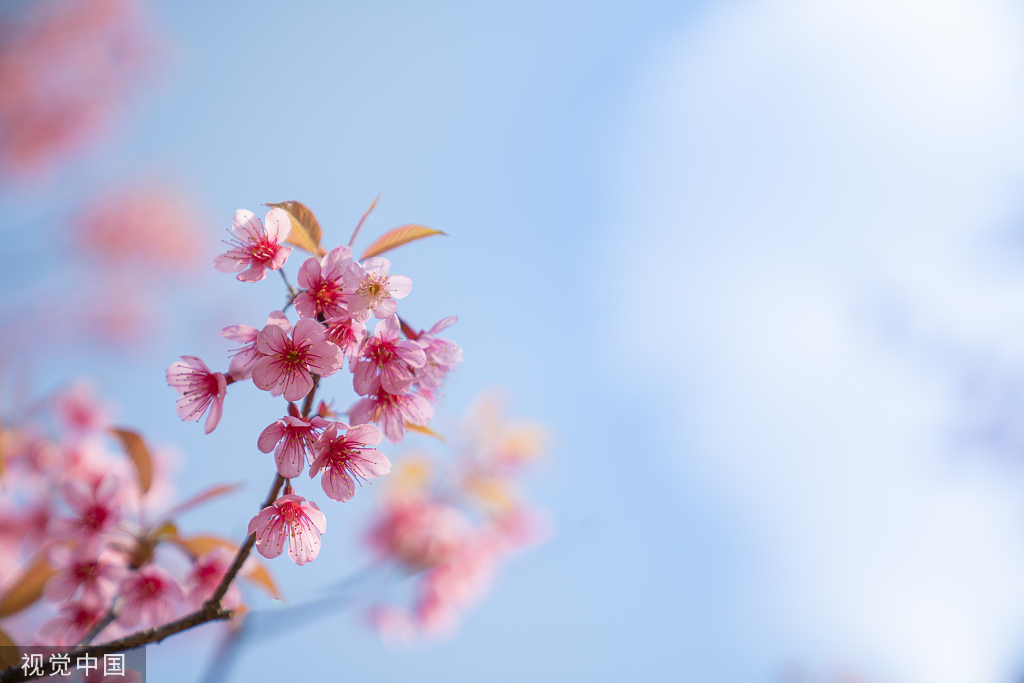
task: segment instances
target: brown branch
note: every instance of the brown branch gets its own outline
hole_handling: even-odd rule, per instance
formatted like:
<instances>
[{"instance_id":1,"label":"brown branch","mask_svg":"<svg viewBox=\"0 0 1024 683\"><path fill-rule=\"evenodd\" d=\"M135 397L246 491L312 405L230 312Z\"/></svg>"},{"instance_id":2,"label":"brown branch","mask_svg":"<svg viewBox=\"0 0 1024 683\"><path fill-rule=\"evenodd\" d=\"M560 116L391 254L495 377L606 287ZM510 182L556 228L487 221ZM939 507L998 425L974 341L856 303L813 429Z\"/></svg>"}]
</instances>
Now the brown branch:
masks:
<instances>
[{"instance_id":1,"label":"brown branch","mask_svg":"<svg viewBox=\"0 0 1024 683\"><path fill-rule=\"evenodd\" d=\"M238 551L232 564L227 571L210 599L205 604L206 608L212 605L220 607L220 602L251 552L255 544L255 534L250 534ZM313 385L306 397L302 412L302 417L308 417L311 411L319 383L320 376L312 374ZM285 478L277 474L267 498L260 507L261 511L272 504L277 498L282 486L285 482Z\"/></svg>"},{"instance_id":2,"label":"brown branch","mask_svg":"<svg viewBox=\"0 0 1024 683\"><path fill-rule=\"evenodd\" d=\"M134 649L152 643L157 643L172 635L208 622L229 619L233 613L218 605L207 602L202 609L175 621L153 628L137 632L128 636L95 646L78 646L68 651L71 661L76 661L77 657L87 655L99 658L106 654ZM16 665L0 671L0 683L15 683L35 678L26 676L21 666Z\"/></svg>"},{"instance_id":3,"label":"brown branch","mask_svg":"<svg viewBox=\"0 0 1024 683\"><path fill-rule=\"evenodd\" d=\"M115 620L117 612L118 601L115 599L105 616L96 623L82 638L76 645L79 646L87 646L108 626Z\"/></svg>"},{"instance_id":4,"label":"brown branch","mask_svg":"<svg viewBox=\"0 0 1024 683\"><path fill-rule=\"evenodd\" d=\"M224 609L221 601L255 544L255 534L250 534L238 551L233 562L210 599L206 601L201 609L175 621L95 646L79 645L67 653L73 659L88 654L99 658L106 654L132 649L163 640L177 633L211 621L231 619L233 612ZM29 680L21 666L15 665L0 671L0 683L14 683ZM277 473L274 482L260 510L270 506L276 499L286 479ZM82 640L87 642L93 638L115 618L116 611L113 605L107 614ZM313 374L313 386L306 397L302 413L303 417L308 417L311 412L320 377Z\"/></svg>"}]
</instances>

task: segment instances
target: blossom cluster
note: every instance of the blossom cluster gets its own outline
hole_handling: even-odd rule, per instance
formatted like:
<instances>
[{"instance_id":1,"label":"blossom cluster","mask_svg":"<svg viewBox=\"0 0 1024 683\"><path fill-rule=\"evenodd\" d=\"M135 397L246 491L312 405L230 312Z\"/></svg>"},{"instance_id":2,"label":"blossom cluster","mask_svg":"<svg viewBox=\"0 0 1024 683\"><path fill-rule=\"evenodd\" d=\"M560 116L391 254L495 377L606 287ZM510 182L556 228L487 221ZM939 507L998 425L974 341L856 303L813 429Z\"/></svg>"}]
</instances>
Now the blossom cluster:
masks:
<instances>
[{"instance_id":1,"label":"blossom cluster","mask_svg":"<svg viewBox=\"0 0 1024 683\"><path fill-rule=\"evenodd\" d=\"M149 59L151 36L137 0L105 0L93 2L62 2L58 0L42 0L24 4L24 11L0 14L0 169L7 173L36 173L93 137L106 123Z\"/></svg>"},{"instance_id":2,"label":"blossom cluster","mask_svg":"<svg viewBox=\"0 0 1024 683\"><path fill-rule=\"evenodd\" d=\"M4 623L2 633L22 644L72 645L80 641L120 599L116 620L100 632L109 638L136 628L159 625L209 599L232 560L228 547L196 547L191 537L181 536L170 517L183 506L164 512L174 494L168 471L171 456L165 451L150 451L139 435L111 424L110 411L87 384L81 382L58 391L43 401L32 416L6 417L0 437L3 488L0 494L0 620L17 614L35 602L30 586L42 585L41 597L31 618ZM234 586L224 600L233 607L240 605L240 593ZM164 545L176 546L178 557L164 555Z\"/></svg>"},{"instance_id":3,"label":"blossom cluster","mask_svg":"<svg viewBox=\"0 0 1024 683\"><path fill-rule=\"evenodd\" d=\"M542 513L522 497L518 484L527 464L542 454L545 432L534 425L510 423L505 420L495 398L488 398L466 421L465 444L448 471L435 472L438 468L430 458L406 458L389 483L381 510L366 538L380 558L404 568L415 580L413 604L379 604L371 610L371 619L383 636L393 641L409 641L420 635L443 635L452 632L460 616L485 593L499 565L517 550L540 539L547 532Z\"/></svg>"},{"instance_id":4,"label":"blossom cluster","mask_svg":"<svg viewBox=\"0 0 1024 683\"><path fill-rule=\"evenodd\" d=\"M271 271L281 271L297 246L315 252L298 267L297 289L283 276L290 297L285 309L294 308L297 318L293 323L284 310L271 310L262 329L239 323L223 329L220 335L239 344L230 357L227 372L214 372L199 358L184 355L167 369L167 383L179 393L178 414L184 421L205 418L205 432L213 432L222 417L228 385L246 381L287 403L281 418L264 428L254 441L260 452L273 455L277 474L284 484L284 492L249 522L257 552L270 559L288 551L289 558L301 565L316 558L327 519L317 504L295 493L292 480L308 472L310 480L319 476L321 489L332 501L349 502L361 483L388 473L392 464L378 447L383 439L400 443L408 429L426 429L445 377L462 360L461 348L436 334L456 320L446 317L427 331L413 332L398 317L398 301L411 293L411 278L391 273L391 261L375 255L358 262L347 245L325 251L312 241L300 218L309 210L290 212L275 205L262 221L252 212L238 209L233 219L229 249L214 259L215 268L248 283L264 280ZM320 380L346 370L352 375L352 389L358 398L341 421L322 399L315 414L312 409ZM372 318L377 320L371 335L366 328Z\"/></svg>"}]
</instances>

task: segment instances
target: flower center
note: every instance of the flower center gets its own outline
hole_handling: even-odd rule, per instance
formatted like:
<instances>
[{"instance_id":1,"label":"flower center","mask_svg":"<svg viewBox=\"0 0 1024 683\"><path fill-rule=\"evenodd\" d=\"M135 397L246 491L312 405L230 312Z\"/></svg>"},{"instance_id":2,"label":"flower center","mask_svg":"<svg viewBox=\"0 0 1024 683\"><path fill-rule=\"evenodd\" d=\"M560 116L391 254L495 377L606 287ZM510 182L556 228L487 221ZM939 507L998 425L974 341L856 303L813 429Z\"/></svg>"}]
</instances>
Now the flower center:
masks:
<instances>
[{"instance_id":1,"label":"flower center","mask_svg":"<svg viewBox=\"0 0 1024 683\"><path fill-rule=\"evenodd\" d=\"M390 294L385 289L388 282L388 275L382 276L376 273L368 273L358 289L357 294L367 299L372 300L383 298L390 298Z\"/></svg>"},{"instance_id":2,"label":"flower center","mask_svg":"<svg viewBox=\"0 0 1024 683\"><path fill-rule=\"evenodd\" d=\"M259 261L270 261L274 256L279 246L275 243L271 243L266 237L262 237L257 240L250 241L249 249L252 259Z\"/></svg>"}]
</instances>

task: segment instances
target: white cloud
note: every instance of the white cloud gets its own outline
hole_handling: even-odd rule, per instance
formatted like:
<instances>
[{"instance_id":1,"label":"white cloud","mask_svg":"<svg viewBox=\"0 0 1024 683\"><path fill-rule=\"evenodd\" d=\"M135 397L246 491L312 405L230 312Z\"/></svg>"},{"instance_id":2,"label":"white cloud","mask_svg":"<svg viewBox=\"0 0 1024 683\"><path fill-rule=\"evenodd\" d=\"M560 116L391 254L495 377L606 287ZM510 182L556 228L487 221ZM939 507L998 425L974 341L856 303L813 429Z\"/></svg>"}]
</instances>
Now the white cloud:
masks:
<instances>
[{"instance_id":1,"label":"white cloud","mask_svg":"<svg viewBox=\"0 0 1024 683\"><path fill-rule=\"evenodd\" d=\"M949 378L888 345L877 312L885 308L932 340L1011 363L1024 362L1024 261L992 253L1024 207L1024 21L1013 4L985 0L816 2L794 1L718 5L661 52L633 97L632 131L622 145L618 228L626 243L609 246L608 259L632 264L628 283L614 282L615 311L639 308L646 323L628 385L671 402L665 412L685 411L685 433L663 432L683 476L703 481L744 516L766 549L766 565L746 572L781 613L752 615L778 627L763 636L776 645L778 657L849 663L909 683L1005 681L1024 656L1024 535L1019 523L1024 482L1002 482L982 467L953 467L948 459Z\"/></svg>"}]
</instances>

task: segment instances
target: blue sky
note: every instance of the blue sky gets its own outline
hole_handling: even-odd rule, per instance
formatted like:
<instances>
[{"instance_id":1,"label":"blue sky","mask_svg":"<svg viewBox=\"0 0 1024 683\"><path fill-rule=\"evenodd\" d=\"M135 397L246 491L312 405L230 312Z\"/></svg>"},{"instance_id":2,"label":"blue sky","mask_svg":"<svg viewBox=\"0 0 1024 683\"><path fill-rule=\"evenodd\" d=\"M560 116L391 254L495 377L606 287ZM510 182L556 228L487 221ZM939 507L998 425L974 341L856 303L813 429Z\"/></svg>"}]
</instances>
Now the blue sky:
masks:
<instances>
[{"instance_id":1,"label":"blue sky","mask_svg":"<svg viewBox=\"0 0 1024 683\"><path fill-rule=\"evenodd\" d=\"M552 513L553 538L512 561L454 640L410 651L390 650L360 624L357 610L340 611L242 652L228 680L253 680L295 674L423 681L777 680L784 667L798 664L822 679L841 672L901 683L1004 682L1019 676L1024 632L1019 451L1013 437L1024 348L1021 211L1024 26L1018 7L1001 1L848 3L752 0L734 3L412 3L340 7L332 3L215 3L202 9L157 2L154 16L167 35L166 66L128 113L125 133L50 190L54 214L74 196L154 168L184 178L224 230L236 208L298 198L317 211L327 242L340 243L379 191L382 199L366 228L369 236L404 222L422 222L450 234L396 251L392 262L416 283L402 310L421 327L452 313L461 319L449 332L466 350L437 424L450 429L482 388L503 387L514 414L547 422L557 434L550 459L529 483L532 497ZM147 426L154 440L178 444L183 455L179 489L190 493L213 481L246 481L246 491L186 521L241 536L248 518L247 497L262 496L268 477L247 445L278 410L254 390L229 394L223 424L210 436L177 420L161 372L179 353L221 358L223 325L259 322L281 296L276 280L245 286L212 272L168 302L177 325L155 348L93 366L104 389L121 403L123 422ZM366 562L357 538L374 505L362 495L330 510L322 557L308 567L273 564L292 603L307 601ZM198 679L216 642L201 631L149 650L151 680ZM44 374L52 383L71 369L49 367Z\"/></svg>"}]
</instances>

